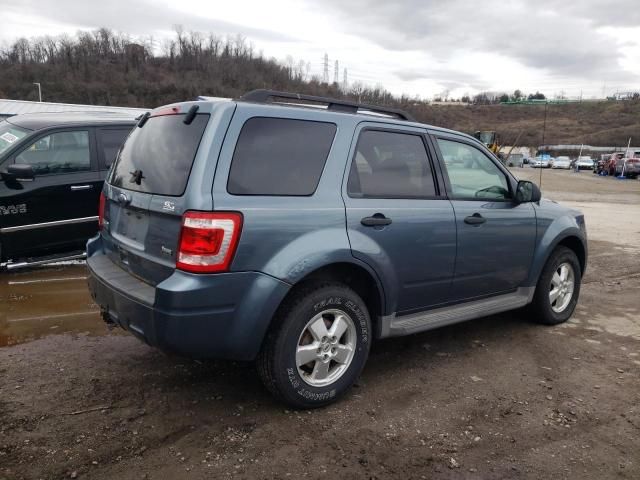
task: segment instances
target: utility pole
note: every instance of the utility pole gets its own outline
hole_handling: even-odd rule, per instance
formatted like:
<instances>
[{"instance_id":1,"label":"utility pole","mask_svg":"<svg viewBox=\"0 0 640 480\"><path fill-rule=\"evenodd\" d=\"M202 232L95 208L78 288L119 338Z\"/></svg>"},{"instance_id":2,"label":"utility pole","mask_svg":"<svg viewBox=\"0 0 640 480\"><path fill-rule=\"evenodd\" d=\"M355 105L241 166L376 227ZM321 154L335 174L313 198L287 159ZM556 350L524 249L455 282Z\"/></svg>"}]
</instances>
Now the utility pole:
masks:
<instances>
[{"instance_id":1,"label":"utility pole","mask_svg":"<svg viewBox=\"0 0 640 480\"><path fill-rule=\"evenodd\" d=\"M324 54L323 63L323 82L328 84L329 80L329 61L328 54L326 53Z\"/></svg>"},{"instance_id":2,"label":"utility pole","mask_svg":"<svg viewBox=\"0 0 640 480\"><path fill-rule=\"evenodd\" d=\"M334 69L334 83L337 85L339 82L339 64L338 60L335 60Z\"/></svg>"},{"instance_id":3,"label":"utility pole","mask_svg":"<svg viewBox=\"0 0 640 480\"><path fill-rule=\"evenodd\" d=\"M545 101L544 118L543 124L542 139L542 146L544 146L546 129L547 118L548 102L549 101Z\"/></svg>"},{"instance_id":4,"label":"utility pole","mask_svg":"<svg viewBox=\"0 0 640 480\"><path fill-rule=\"evenodd\" d=\"M545 148L544 147L546 128L547 117L548 105L548 100L545 100L544 120L543 123L542 139L542 143L541 147ZM542 188L542 169L543 171L542 164L540 165L539 186L538 184L539 188ZM542 160L542 156L545 153L541 153L540 159Z\"/></svg>"},{"instance_id":5,"label":"utility pole","mask_svg":"<svg viewBox=\"0 0 640 480\"><path fill-rule=\"evenodd\" d=\"M42 101L41 84L39 83L34 82L33 84L37 86L38 88L39 98L39 102L43 102Z\"/></svg>"}]
</instances>

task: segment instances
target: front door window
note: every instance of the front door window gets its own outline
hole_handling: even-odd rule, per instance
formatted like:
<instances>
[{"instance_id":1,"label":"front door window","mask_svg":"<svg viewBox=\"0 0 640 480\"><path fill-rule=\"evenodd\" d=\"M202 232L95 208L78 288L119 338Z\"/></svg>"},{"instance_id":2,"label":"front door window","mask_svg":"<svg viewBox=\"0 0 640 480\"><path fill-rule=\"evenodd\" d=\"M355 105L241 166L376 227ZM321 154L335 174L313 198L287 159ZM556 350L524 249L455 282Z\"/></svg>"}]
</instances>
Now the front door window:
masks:
<instances>
[{"instance_id":1,"label":"front door window","mask_svg":"<svg viewBox=\"0 0 640 480\"><path fill-rule=\"evenodd\" d=\"M15 163L32 165L35 175L51 175L85 171L91 170L89 139L89 131L67 131L50 134L37 140L15 158Z\"/></svg>"},{"instance_id":2,"label":"front door window","mask_svg":"<svg viewBox=\"0 0 640 480\"><path fill-rule=\"evenodd\" d=\"M509 185L506 176L490 158L478 149L468 144L438 138L438 142L450 181L452 197L456 199L491 200L497 201L511 199Z\"/></svg>"}]
</instances>

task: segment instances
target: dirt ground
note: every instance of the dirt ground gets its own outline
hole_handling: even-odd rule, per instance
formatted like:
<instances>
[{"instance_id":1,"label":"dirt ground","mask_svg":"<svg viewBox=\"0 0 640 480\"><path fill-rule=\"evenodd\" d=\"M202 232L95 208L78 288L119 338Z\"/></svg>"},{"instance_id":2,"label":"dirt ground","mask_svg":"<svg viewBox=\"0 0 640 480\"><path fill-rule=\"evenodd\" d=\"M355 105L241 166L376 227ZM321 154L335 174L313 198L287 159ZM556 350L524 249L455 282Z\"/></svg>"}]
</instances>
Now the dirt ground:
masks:
<instances>
[{"instance_id":1,"label":"dirt ground","mask_svg":"<svg viewBox=\"0 0 640 480\"><path fill-rule=\"evenodd\" d=\"M339 403L316 411L291 411L276 402L263 390L251 365L225 362L204 363L165 356L123 333L109 332L101 323L85 288L86 271L82 265L65 265L0 275L0 479L79 478L104 479L332 478L555 479L640 479L640 244L640 181L619 181L582 172L543 171L543 195L583 209L590 236L590 260L577 310L571 321L557 328L529 324L520 312L511 312L408 337L377 342L358 385ZM515 169L517 176L538 180L539 170Z\"/></svg>"}]
</instances>

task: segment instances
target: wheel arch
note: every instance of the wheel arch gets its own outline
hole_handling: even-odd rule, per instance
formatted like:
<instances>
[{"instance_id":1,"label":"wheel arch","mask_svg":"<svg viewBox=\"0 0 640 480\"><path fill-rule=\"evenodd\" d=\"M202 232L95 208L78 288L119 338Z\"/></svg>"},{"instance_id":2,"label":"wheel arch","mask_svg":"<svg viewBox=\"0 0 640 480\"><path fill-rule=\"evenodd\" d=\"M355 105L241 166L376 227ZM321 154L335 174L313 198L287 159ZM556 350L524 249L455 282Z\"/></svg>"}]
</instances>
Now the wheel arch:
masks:
<instances>
[{"instance_id":1,"label":"wheel arch","mask_svg":"<svg viewBox=\"0 0 640 480\"><path fill-rule=\"evenodd\" d=\"M582 240L578 237L574 235L569 235L560 240L554 247L552 251L561 246L567 247L575 253L578 259L580 266L581 272L581 276L583 276L586 268L586 254L587 254L585 246ZM552 253L551 251L549 255Z\"/></svg>"},{"instance_id":2,"label":"wheel arch","mask_svg":"<svg viewBox=\"0 0 640 480\"><path fill-rule=\"evenodd\" d=\"M301 289L314 282L327 281L339 282L352 289L362 298L369 312L375 337L379 337L380 319L384 314L386 304L383 286L376 274L366 266L354 261L340 261L318 267L297 280L292 286L280 304L282 306Z\"/></svg>"},{"instance_id":3,"label":"wheel arch","mask_svg":"<svg viewBox=\"0 0 640 480\"><path fill-rule=\"evenodd\" d=\"M534 258L533 268L531 270L528 284L533 287L537 286L538 280L543 270L549 259L558 246L563 246L568 248L574 252L578 258L581 270L581 275L584 275L587 262L587 250L586 241L583 237L582 233L578 228L565 230L562 234L556 236L552 241L540 243L546 247L540 249Z\"/></svg>"}]
</instances>

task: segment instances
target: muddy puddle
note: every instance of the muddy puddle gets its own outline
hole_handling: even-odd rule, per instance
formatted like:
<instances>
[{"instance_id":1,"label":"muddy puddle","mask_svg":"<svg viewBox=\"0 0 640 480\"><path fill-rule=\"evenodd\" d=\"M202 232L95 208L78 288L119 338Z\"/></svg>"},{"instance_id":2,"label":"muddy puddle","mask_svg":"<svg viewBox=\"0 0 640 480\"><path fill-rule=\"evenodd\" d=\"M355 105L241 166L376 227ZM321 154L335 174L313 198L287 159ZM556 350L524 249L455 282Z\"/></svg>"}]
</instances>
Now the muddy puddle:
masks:
<instances>
[{"instance_id":1,"label":"muddy puddle","mask_svg":"<svg viewBox=\"0 0 640 480\"><path fill-rule=\"evenodd\" d=\"M28 342L45 336L66 333L84 333L98 335L106 334L108 330L100 319L98 307L93 303L87 288L87 272L85 264L69 264L44 267L22 271L0 273L0 347Z\"/></svg>"}]
</instances>

